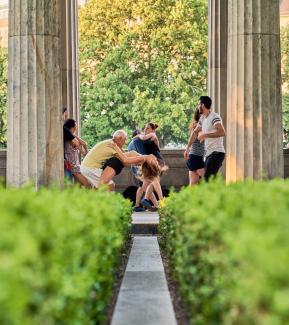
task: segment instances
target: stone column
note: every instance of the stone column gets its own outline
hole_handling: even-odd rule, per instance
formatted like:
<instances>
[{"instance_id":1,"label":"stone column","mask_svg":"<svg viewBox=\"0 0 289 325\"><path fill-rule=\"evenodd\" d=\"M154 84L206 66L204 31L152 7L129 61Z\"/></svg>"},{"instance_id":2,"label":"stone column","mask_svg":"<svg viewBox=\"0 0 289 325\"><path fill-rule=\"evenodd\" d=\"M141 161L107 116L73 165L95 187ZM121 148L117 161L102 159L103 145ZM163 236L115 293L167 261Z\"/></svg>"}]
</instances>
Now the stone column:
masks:
<instances>
[{"instance_id":1,"label":"stone column","mask_svg":"<svg viewBox=\"0 0 289 325\"><path fill-rule=\"evenodd\" d=\"M280 94L280 50L279 1L265 0L246 0L240 1L228 0L228 56L227 121L227 150L226 177L228 182L247 178L260 179L266 177L270 179L283 176L282 134L282 120Z\"/></svg>"},{"instance_id":2,"label":"stone column","mask_svg":"<svg viewBox=\"0 0 289 325\"><path fill-rule=\"evenodd\" d=\"M213 101L213 109L222 116L223 122L226 129L227 91L227 18L228 0L209 0L209 49L208 72L208 92Z\"/></svg>"},{"instance_id":3,"label":"stone column","mask_svg":"<svg viewBox=\"0 0 289 325\"><path fill-rule=\"evenodd\" d=\"M62 72L63 80L62 84L63 100L63 107L67 107L69 113L69 117L75 119L79 125L80 121L79 100L79 69L78 46L78 0L62 0L62 30L61 34L62 44Z\"/></svg>"},{"instance_id":4,"label":"stone column","mask_svg":"<svg viewBox=\"0 0 289 325\"><path fill-rule=\"evenodd\" d=\"M61 185L63 181L63 144L61 114L60 115L62 97L61 88L60 45L60 0L20 0L22 1L10 0L9 19L9 85L8 116L8 145L7 168L7 184L14 186L20 186L30 181L37 187L44 185L56 184Z\"/></svg>"}]
</instances>

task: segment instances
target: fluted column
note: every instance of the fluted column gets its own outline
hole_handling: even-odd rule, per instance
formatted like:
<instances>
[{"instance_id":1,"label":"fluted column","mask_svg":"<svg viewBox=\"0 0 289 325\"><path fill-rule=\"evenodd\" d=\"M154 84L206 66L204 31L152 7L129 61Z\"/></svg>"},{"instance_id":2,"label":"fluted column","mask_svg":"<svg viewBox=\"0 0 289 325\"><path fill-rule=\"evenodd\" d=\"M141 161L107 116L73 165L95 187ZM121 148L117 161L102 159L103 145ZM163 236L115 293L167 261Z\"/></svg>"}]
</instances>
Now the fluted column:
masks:
<instances>
[{"instance_id":1,"label":"fluted column","mask_svg":"<svg viewBox=\"0 0 289 325\"><path fill-rule=\"evenodd\" d=\"M62 0L62 26L61 31L62 47L62 70L63 80L62 84L63 100L63 107L67 107L69 113L69 117L75 119L79 125L80 120L79 103L79 69L78 46L78 0Z\"/></svg>"},{"instance_id":2,"label":"fluted column","mask_svg":"<svg viewBox=\"0 0 289 325\"><path fill-rule=\"evenodd\" d=\"M227 100L227 20L228 0L209 0L209 49L208 72L208 92L213 101L214 110L222 116L223 122L226 128Z\"/></svg>"},{"instance_id":3,"label":"fluted column","mask_svg":"<svg viewBox=\"0 0 289 325\"><path fill-rule=\"evenodd\" d=\"M271 178L283 176L282 133L280 91L280 50L279 1L265 0L245 0L241 1L229 0L228 13L228 47L227 130L227 150L226 177L228 182L246 178L259 179L265 177Z\"/></svg>"},{"instance_id":4,"label":"fluted column","mask_svg":"<svg viewBox=\"0 0 289 325\"><path fill-rule=\"evenodd\" d=\"M61 114L60 115L62 97L61 88L60 47L60 0L10 0L9 19L9 82L8 127L7 183L14 186L20 186L30 181L37 187L52 184L62 184L63 178L63 148Z\"/></svg>"}]
</instances>

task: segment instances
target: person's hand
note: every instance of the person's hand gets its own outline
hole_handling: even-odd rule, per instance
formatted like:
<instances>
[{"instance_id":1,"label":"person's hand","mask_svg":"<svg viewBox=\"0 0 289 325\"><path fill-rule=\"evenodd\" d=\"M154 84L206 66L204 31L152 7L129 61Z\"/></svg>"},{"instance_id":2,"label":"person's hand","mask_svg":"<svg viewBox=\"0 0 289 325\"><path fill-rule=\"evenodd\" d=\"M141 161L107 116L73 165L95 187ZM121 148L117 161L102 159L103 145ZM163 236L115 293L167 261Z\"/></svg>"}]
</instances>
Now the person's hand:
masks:
<instances>
[{"instance_id":1,"label":"person's hand","mask_svg":"<svg viewBox=\"0 0 289 325\"><path fill-rule=\"evenodd\" d=\"M108 143L108 147L113 148L111 149L116 149L117 148L117 144L112 140L109 142Z\"/></svg>"},{"instance_id":2,"label":"person's hand","mask_svg":"<svg viewBox=\"0 0 289 325\"><path fill-rule=\"evenodd\" d=\"M88 153L88 149L86 149L82 146L80 146L80 153L82 157L85 157Z\"/></svg>"},{"instance_id":3,"label":"person's hand","mask_svg":"<svg viewBox=\"0 0 289 325\"><path fill-rule=\"evenodd\" d=\"M199 132L198 136L198 140L201 142L205 142L204 141L206 137L204 133L203 132Z\"/></svg>"},{"instance_id":4,"label":"person's hand","mask_svg":"<svg viewBox=\"0 0 289 325\"><path fill-rule=\"evenodd\" d=\"M84 146L82 147L87 148L87 143L83 140L79 138L78 139L78 140L81 146Z\"/></svg>"},{"instance_id":5,"label":"person's hand","mask_svg":"<svg viewBox=\"0 0 289 325\"><path fill-rule=\"evenodd\" d=\"M187 160L189 159L189 151L187 147L184 152L184 159Z\"/></svg>"},{"instance_id":6,"label":"person's hand","mask_svg":"<svg viewBox=\"0 0 289 325\"><path fill-rule=\"evenodd\" d=\"M157 160L155 156L151 154L149 155L145 155L143 156L146 162L151 163L157 162Z\"/></svg>"},{"instance_id":7,"label":"person's hand","mask_svg":"<svg viewBox=\"0 0 289 325\"><path fill-rule=\"evenodd\" d=\"M87 143L84 141L80 139L79 141L81 146L83 155L86 156L89 150L88 149Z\"/></svg>"}]
</instances>

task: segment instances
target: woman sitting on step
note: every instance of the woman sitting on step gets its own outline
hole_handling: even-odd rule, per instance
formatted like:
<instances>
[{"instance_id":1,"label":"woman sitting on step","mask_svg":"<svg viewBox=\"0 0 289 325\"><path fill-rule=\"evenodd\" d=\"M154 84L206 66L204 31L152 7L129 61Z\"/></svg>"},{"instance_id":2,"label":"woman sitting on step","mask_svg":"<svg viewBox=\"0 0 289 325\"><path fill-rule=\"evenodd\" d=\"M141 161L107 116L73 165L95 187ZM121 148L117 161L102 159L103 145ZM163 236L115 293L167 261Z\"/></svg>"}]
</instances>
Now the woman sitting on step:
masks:
<instances>
[{"instance_id":1,"label":"woman sitting on step","mask_svg":"<svg viewBox=\"0 0 289 325\"><path fill-rule=\"evenodd\" d=\"M79 157L81 152L86 152L87 148L83 148L81 143L80 141L80 145L79 149L74 147L73 143L70 141L65 141L64 146L64 155L66 160L69 163L74 180L81 185L88 188L90 187L90 185L88 181L85 177L85 176L81 174ZM72 134L76 133L77 129L77 124L75 120L71 119L67 119L64 124L64 128L67 128Z\"/></svg>"}]
</instances>

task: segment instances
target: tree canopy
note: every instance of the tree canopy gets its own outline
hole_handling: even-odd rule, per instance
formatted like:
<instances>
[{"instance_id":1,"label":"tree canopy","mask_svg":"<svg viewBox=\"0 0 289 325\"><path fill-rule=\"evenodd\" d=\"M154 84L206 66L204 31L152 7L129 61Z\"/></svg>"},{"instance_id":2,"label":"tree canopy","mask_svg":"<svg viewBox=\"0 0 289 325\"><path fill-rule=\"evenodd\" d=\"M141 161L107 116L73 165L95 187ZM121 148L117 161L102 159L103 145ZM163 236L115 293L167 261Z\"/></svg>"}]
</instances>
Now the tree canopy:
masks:
<instances>
[{"instance_id":1,"label":"tree canopy","mask_svg":"<svg viewBox=\"0 0 289 325\"><path fill-rule=\"evenodd\" d=\"M7 138L7 95L8 75L8 57L7 50L2 48L0 48L0 148L6 148Z\"/></svg>"},{"instance_id":2,"label":"tree canopy","mask_svg":"<svg viewBox=\"0 0 289 325\"><path fill-rule=\"evenodd\" d=\"M177 144L185 142L187 137L187 128L195 106L201 93L206 90L207 58L207 0L90 0L79 12L80 44L81 92L82 132L91 145L97 141L109 137L115 129L123 128L129 131L138 128L143 127L146 122L155 122L161 125L159 134L162 144L172 143Z\"/></svg>"},{"instance_id":3,"label":"tree canopy","mask_svg":"<svg viewBox=\"0 0 289 325\"><path fill-rule=\"evenodd\" d=\"M286 145L289 141L289 25L288 25L281 28L281 48L282 70L282 102L283 118L284 140L284 141Z\"/></svg>"}]
</instances>

